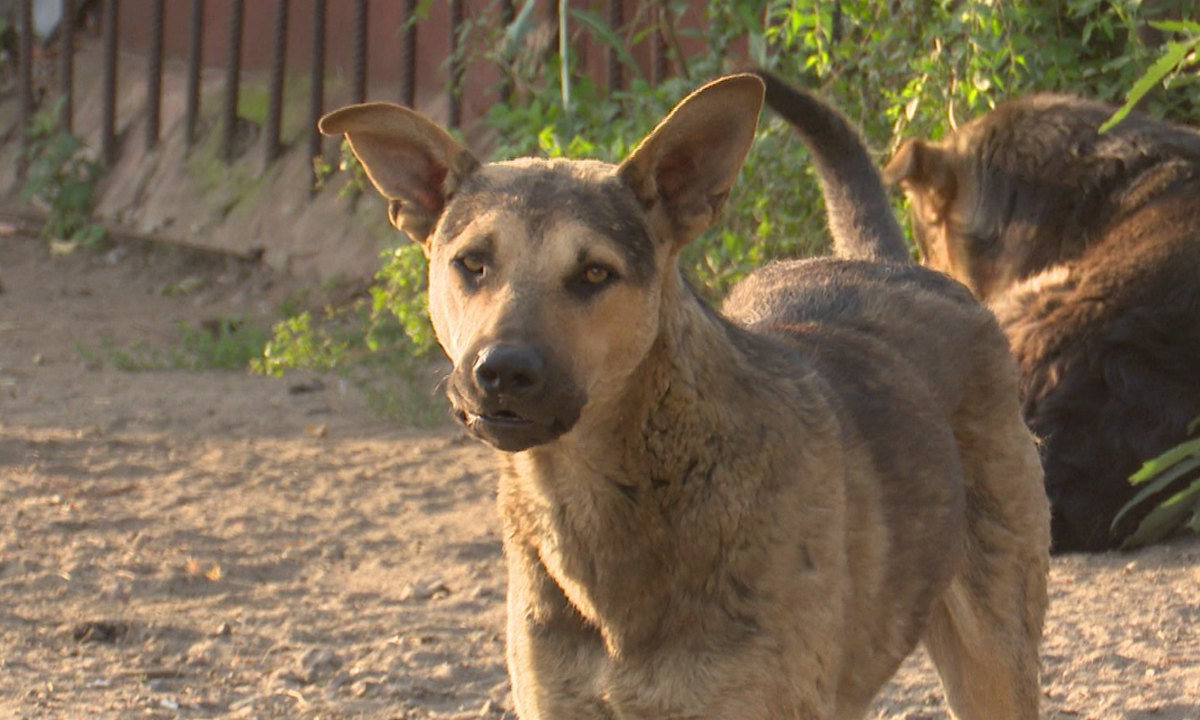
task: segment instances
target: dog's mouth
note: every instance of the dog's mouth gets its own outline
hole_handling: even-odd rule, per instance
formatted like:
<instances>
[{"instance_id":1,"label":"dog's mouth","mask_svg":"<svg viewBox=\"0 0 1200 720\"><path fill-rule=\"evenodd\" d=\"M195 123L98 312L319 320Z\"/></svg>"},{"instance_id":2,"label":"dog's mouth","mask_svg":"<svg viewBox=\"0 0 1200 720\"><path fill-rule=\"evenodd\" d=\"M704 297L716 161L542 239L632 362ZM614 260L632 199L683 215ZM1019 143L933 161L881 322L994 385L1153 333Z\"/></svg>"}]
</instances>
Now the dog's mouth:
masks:
<instances>
[{"instance_id":1,"label":"dog's mouth","mask_svg":"<svg viewBox=\"0 0 1200 720\"><path fill-rule=\"evenodd\" d=\"M553 441L570 429L574 422L565 422L554 417L543 419L527 416L508 409L474 411L456 405L454 412L456 419L465 426L471 434L498 449L505 452L517 452Z\"/></svg>"},{"instance_id":2,"label":"dog's mouth","mask_svg":"<svg viewBox=\"0 0 1200 720\"><path fill-rule=\"evenodd\" d=\"M488 414L478 414L463 410L462 414L464 423L469 427L482 423L503 428L519 428L531 425L535 421L508 410L503 410Z\"/></svg>"},{"instance_id":3,"label":"dog's mouth","mask_svg":"<svg viewBox=\"0 0 1200 720\"><path fill-rule=\"evenodd\" d=\"M504 452L519 452L554 441L574 427L586 402L586 396L559 364L543 360L550 355L545 352L524 352L524 346L496 343L485 348L486 352L472 353L467 356L475 360L458 364L450 377L446 389L454 417L471 435Z\"/></svg>"},{"instance_id":4,"label":"dog's mouth","mask_svg":"<svg viewBox=\"0 0 1200 720\"><path fill-rule=\"evenodd\" d=\"M453 415L475 437L504 452L518 452L553 441L571 429L578 417L579 409L573 405L544 407L539 406L527 407L496 406L485 401L477 403L461 398L456 398L452 396Z\"/></svg>"}]
</instances>

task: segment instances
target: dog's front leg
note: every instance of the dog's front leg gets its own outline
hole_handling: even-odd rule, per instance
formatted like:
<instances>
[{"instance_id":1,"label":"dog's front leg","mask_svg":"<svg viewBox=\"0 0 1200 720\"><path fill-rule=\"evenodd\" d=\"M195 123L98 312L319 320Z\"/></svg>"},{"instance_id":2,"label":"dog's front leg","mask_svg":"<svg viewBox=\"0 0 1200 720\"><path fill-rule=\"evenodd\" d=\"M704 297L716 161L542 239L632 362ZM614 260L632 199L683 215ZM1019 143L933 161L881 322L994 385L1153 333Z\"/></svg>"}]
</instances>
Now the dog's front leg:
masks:
<instances>
[{"instance_id":1,"label":"dog's front leg","mask_svg":"<svg viewBox=\"0 0 1200 720\"><path fill-rule=\"evenodd\" d=\"M599 633L584 620L546 572L533 549L509 546L508 551L509 589L508 594L507 657L516 711L521 720L615 720L615 716L602 696L600 680L605 673L607 656Z\"/></svg>"}]
</instances>

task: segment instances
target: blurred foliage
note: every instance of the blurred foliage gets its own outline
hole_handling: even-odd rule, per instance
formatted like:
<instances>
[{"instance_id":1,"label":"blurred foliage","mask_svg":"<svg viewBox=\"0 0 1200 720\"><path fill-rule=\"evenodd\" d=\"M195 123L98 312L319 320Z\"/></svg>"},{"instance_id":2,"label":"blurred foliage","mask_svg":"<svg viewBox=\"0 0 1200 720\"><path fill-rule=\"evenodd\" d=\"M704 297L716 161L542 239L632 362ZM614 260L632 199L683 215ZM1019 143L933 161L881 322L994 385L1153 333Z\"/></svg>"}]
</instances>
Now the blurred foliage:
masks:
<instances>
[{"instance_id":1,"label":"blurred foliage","mask_svg":"<svg viewBox=\"0 0 1200 720\"><path fill-rule=\"evenodd\" d=\"M554 23L538 16L534 2L523 3L510 27L490 30L478 22L470 27L476 51L499 66L513 93L509 102L495 104L484 120L494 140L491 160L530 155L619 161L682 97L708 79L752 65L766 67L802 85L819 89L861 127L871 149L882 159L904 136L941 137L960 121L987 112L1003 99L1045 89L1119 103L1165 52L1176 60L1173 68L1139 87L1139 109L1156 116L1194 122L1200 114L1194 75L1183 71L1195 63L1195 44L1182 56L1162 43L1194 14L1193 0L1050 0L1034 3L993 0L738 0L701 4L680 0L663 0L661 35L666 39L672 76L653 86L635 57L645 56L653 38L648 3L622 28L611 28L604 19L605 2L570 2L572 56L563 75ZM719 223L683 251L683 268L706 296L715 301L748 272L774 258L822 254L830 246L820 189L801 143L786 124L766 111L756 140ZM371 353L420 358L434 345L425 310L425 259L414 244L388 252L367 305L356 310L365 326L352 335L321 329L323 317L344 330L347 315L327 312L285 322L278 329L263 368L276 373L293 366L334 366ZM609 90L583 72L577 52L587 46L615 49L628 77L625 87ZM698 55L680 48L705 47ZM343 158L345 168L360 171Z\"/></svg>"},{"instance_id":2,"label":"blurred foliage","mask_svg":"<svg viewBox=\"0 0 1200 720\"><path fill-rule=\"evenodd\" d=\"M98 184L103 174L103 165L92 157L83 141L60 126L64 101L60 99L56 104L35 114L26 132L28 143L26 150L27 173L20 192L24 201L37 203L48 213L40 234L52 243L57 252L67 252L78 247L94 247L105 237L105 228L92 220Z\"/></svg>"},{"instance_id":3,"label":"blurred foliage","mask_svg":"<svg viewBox=\"0 0 1200 720\"><path fill-rule=\"evenodd\" d=\"M362 390L373 410L382 417L422 426L433 425L446 415L444 405L433 389L434 367L429 353L436 345L426 312L424 257L418 245L406 244L384 254L384 265L365 298L346 303L327 303L315 309L304 309L310 303L304 298L285 311L286 318L276 324L273 334L258 357L250 363L252 371L277 377L297 368L337 374Z\"/></svg>"},{"instance_id":4,"label":"blurred foliage","mask_svg":"<svg viewBox=\"0 0 1200 720\"><path fill-rule=\"evenodd\" d=\"M1131 477L1130 482L1142 488L1121 510L1113 520L1114 527L1130 510L1154 503L1154 508L1140 522L1137 530L1123 542L1122 548L1129 549L1156 542L1185 527L1194 532L1200 532L1200 437L1195 437L1200 428L1200 417L1188 427L1192 438L1146 462L1140 470Z\"/></svg>"},{"instance_id":5,"label":"blurred foliage","mask_svg":"<svg viewBox=\"0 0 1200 720\"><path fill-rule=\"evenodd\" d=\"M176 325L177 344L167 349L160 348L143 341L127 345L119 344L110 337L102 337L98 348L80 342L76 342L76 350L87 364L97 366L108 365L118 370L130 372L174 369L195 370L245 370L262 357L270 334L263 328L241 318L220 317L203 323L199 326L181 322Z\"/></svg>"},{"instance_id":6,"label":"blurred foliage","mask_svg":"<svg viewBox=\"0 0 1200 720\"><path fill-rule=\"evenodd\" d=\"M1174 34L1179 38L1171 40L1165 44L1161 56L1137 81L1130 90L1125 103L1108 122L1101 127L1101 132L1105 132L1126 117L1145 96L1159 86L1180 87L1190 84L1194 86L1198 79L1196 73L1187 71L1200 65L1200 22L1188 21L1168 22L1150 22L1154 30Z\"/></svg>"}]
</instances>

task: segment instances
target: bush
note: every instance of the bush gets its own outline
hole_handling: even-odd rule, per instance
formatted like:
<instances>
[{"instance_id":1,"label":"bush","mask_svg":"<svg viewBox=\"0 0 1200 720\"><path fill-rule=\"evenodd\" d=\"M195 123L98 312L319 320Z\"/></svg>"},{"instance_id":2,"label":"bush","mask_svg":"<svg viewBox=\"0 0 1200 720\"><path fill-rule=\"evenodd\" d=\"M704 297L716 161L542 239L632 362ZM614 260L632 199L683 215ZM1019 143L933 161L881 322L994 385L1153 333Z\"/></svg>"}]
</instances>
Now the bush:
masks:
<instances>
[{"instance_id":1,"label":"bush","mask_svg":"<svg viewBox=\"0 0 1200 720\"><path fill-rule=\"evenodd\" d=\"M47 211L47 218L41 230L42 236L68 250L78 246L91 247L100 242L105 236L104 227L92 221L97 185L103 174L103 165L90 157L82 140L61 128L59 122L64 101L60 100L56 105L35 115L27 132L29 143L27 151L28 171L22 190L23 199L40 203Z\"/></svg>"}]
</instances>

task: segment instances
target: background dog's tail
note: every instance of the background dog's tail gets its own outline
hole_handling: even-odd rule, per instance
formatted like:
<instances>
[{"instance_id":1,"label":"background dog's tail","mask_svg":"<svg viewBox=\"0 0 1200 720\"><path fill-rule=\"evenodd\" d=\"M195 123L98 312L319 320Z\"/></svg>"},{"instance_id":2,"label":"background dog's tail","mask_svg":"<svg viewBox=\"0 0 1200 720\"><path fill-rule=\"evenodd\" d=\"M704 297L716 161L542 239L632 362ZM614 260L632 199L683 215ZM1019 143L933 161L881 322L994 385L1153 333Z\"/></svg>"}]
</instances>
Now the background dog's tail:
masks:
<instances>
[{"instance_id":1,"label":"background dog's tail","mask_svg":"<svg viewBox=\"0 0 1200 720\"><path fill-rule=\"evenodd\" d=\"M804 90L793 87L765 70L755 70L766 86L765 102L797 129L812 154L822 185L835 254L847 258L906 262L910 260L909 250L902 231L895 217L879 173L857 129L837 110L818 97Z\"/></svg>"}]
</instances>

